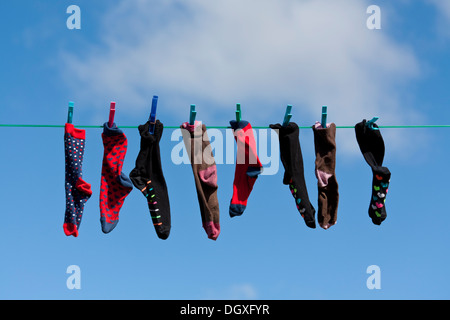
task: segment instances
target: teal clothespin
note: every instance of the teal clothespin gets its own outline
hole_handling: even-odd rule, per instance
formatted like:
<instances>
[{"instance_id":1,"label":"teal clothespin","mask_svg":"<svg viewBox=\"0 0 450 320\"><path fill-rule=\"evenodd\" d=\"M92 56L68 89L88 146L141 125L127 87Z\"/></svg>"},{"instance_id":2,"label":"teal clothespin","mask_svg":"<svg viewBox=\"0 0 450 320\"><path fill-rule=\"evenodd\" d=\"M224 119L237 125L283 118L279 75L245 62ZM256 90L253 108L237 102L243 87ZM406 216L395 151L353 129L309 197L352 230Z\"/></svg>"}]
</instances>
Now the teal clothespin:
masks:
<instances>
[{"instance_id":1,"label":"teal clothespin","mask_svg":"<svg viewBox=\"0 0 450 320\"><path fill-rule=\"evenodd\" d=\"M67 123L72 123L73 116L74 102L70 101L69 103L68 112L68 116Z\"/></svg>"},{"instance_id":2,"label":"teal clothespin","mask_svg":"<svg viewBox=\"0 0 450 320\"><path fill-rule=\"evenodd\" d=\"M372 119L366 122L366 125L369 129L374 130L380 130L372 125L380 118L378 117L373 117Z\"/></svg>"},{"instance_id":3,"label":"teal clothespin","mask_svg":"<svg viewBox=\"0 0 450 320\"><path fill-rule=\"evenodd\" d=\"M237 122L241 121L241 106L238 102L238 104L236 104L236 120Z\"/></svg>"},{"instance_id":4,"label":"teal clothespin","mask_svg":"<svg viewBox=\"0 0 450 320\"><path fill-rule=\"evenodd\" d=\"M150 123L149 129L149 133L152 134L154 133L155 124L156 120L156 112L157 106L158 96L153 96L152 103L151 112L149 118L149 125Z\"/></svg>"},{"instance_id":5,"label":"teal clothespin","mask_svg":"<svg viewBox=\"0 0 450 320\"><path fill-rule=\"evenodd\" d=\"M322 128L326 128L327 114L327 106L322 106L322 116L321 120Z\"/></svg>"},{"instance_id":6,"label":"teal clothespin","mask_svg":"<svg viewBox=\"0 0 450 320\"><path fill-rule=\"evenodd\" d=\"M283 126L287 126L288 125L290 120L292 116L291 111L292 107L291 105L287 105L285 114L283 124Z\"/></svg>"},{"instance_id":7,"label":"teal clothespin","mask_svg":"<svg viewBox=\"0 0 450 320\"><path fill-rule=\"evenodd\" d=\"M196 105L192 104L190 106L190 119L189 123L190 125L194 125L196 116L195 106Z\"/></svg>"}]
</instances>

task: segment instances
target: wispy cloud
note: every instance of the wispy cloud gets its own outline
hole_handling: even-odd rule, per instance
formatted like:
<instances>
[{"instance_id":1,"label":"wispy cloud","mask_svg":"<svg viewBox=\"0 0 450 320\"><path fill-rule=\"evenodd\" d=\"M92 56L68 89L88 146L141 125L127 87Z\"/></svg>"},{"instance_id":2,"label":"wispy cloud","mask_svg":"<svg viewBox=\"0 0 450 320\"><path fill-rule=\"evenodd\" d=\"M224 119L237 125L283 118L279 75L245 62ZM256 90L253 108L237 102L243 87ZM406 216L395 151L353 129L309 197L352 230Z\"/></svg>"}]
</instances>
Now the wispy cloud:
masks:
<instances>
[{"instance_id":1,"label":"wispy cloud","mask_svg":"<svg viewBox=\"0 0 450 320\"><path fill-rule=\"evenodd\" d=\"M202 299L206 298L207 299L215 299L238 300L247 300L258 299L258 293L256 289L252 284L246 283L239 284L233 284L225 288L220 289L220 291L214 290L209 288Z\"/></svg>"},{"instance_id":2,"label":"wispy cloud","mask_svg":"<svg viewBox=\"0 0 450 320\"><path fill-rule=\"evenodd\" d=\"M437 0L428 0L428 2L435 6L436 10L437 8L438 16L437 23L438 33L445 38L450 37L450 3L449 1Z\"/></svg>"},{"instance_id":3,"label":"wispy cloud","mask_svg":"<svg viewBox=\"0 0 450 320\"><path fill-rule=\"evenodd\" d=\"M382 116L384 124L397 124L401 121L412 121L406 117L416 117L412 108L405 118L400 105L404 86L420 74L419 64L411 49L393 40L383 30L367 30L366 25L368 2L359 0L339 1L328 0L312 1L285 0L279 1L259 0L241 1L237 0L217 1L195 0L189 2L174 0L146 2L145 0L122 1L103 17L103 39L84 50L82 55L63 53L64 69L77 96L91 102L111 97L123 102L131 113L148 109L151 95L157 93L164 98L166 110L171 113L173 122L185 120L190 102L203 106L202 120L217 124L217 119L238 102L243 104L246 118L254 121L269 122L282 117L285 104L293 104L294 119L308 119L307 125L320 118L321 105L329 105L330 120L338 124L352 124L374 115Z\"/></svg>"}]
</instances>

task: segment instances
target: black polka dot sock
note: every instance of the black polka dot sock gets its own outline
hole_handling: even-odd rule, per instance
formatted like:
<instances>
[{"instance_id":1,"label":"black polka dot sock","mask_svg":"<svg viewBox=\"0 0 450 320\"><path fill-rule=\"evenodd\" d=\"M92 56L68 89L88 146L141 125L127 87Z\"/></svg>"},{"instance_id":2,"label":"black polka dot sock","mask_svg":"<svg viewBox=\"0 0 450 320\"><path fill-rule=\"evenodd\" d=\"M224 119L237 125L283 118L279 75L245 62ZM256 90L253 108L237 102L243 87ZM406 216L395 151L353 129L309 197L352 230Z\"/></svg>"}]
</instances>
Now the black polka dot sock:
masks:
<instances>
[{"instance_id":1,"label":"black polka dot sock","mask_svg":"<svg viewBox=\"0 0 450 320\"><path fill-rule=\"evenodd\" d=\"M373 130L366 125L366 119L355 125L356 138L361 151L366 161L372 169L373 176L370 203L368 213L374 224L379 225L385 220L387 216L385 204L389 186L391 174L388 168L383 166L382 167L385 153L385 145L380 131L377 125L373 123Z\"/></svg>"},{"instance_id":2,"label":"black polka dot sock","mask_svg":"<svg viewBox=\"0 0 450 320\"><path fill-rule=\"evenodd\" d=\"M167 187L163 173L161 163L159 142L161 138L163 130L163 125L158 119L155 124L154 134L149 133L149 122L138 127L141 138L140 150L136 160L135 168L130 173L130 178L134 186L141 191L146 198L151 217L157 236L161 239L167 239L170 233L171 227L170 207Z\"/></svg>"},{"instance_id":3,"label":"black polka dot sock","mask_svg":"<svg viewBox=\"0 0 450 320\"><path fill-rule=\"evenodd\" d=\"M83 211L86 201L92 196L91 185L82 180L82 166L85 144L85 130L74 128L73 124L65 123L65 130L64 140L65 146L65 182L66 204L66 208L63 228L66 235L77 237L79 233L80 224L82 219Z\"/></svg>"}]
</instances>

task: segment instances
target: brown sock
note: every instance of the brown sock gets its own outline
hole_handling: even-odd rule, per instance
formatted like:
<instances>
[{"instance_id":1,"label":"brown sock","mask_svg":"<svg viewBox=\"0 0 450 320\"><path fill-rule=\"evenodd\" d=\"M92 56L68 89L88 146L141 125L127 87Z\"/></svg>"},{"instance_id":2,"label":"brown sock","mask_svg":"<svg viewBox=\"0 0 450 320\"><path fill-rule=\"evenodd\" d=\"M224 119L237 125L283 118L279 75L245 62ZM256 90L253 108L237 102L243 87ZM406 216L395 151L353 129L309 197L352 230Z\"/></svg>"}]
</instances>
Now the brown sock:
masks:
<instances>
[{"instance_id":1,"label":"brown sock","mask_svg":"<svg viewBox=\"0 0 450 320\"><path fill-rule=\"evenodd\" d=\"M195 181L203 226L207 234L209 239L216 240L220 234L219 211L217 192L218 187L217 182L217 170L210 144L206 131L206 126L197 120L193 126L186 122L181 125L184 143L190 159Z\"/></svg>"},{"instance_id":2,"label":"brown sock","mask_svg":"<svg viewBox=\"0 0 450 320\"><path fill-rule=\"evenodd\" d=\"M316 157L315 164L316 176L318 180L318 220L319 224L322 228L327 229L335 224L337 219L337 212L339 199L338 186L335 174L336 148L335 138L336 132L336 127L334 123L328 124L324 129L318 121L313 127L313 128Z\"/></svg>"}]
</instances>

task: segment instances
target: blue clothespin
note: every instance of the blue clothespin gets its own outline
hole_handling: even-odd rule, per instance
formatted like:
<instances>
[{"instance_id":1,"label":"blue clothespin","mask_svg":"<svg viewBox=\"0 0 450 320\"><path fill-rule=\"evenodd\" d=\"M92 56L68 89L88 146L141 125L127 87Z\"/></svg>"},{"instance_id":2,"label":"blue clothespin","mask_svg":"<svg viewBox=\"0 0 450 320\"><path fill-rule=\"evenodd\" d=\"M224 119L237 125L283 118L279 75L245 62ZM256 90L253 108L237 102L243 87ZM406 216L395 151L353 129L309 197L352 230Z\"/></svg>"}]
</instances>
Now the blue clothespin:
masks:
<instances>
[{"instance_id":1,"label":"blue clothespin","mask_svg":"<svg viewBox=\"0 0 450 320\"><path fill-rule=\"evenodd\" d=\"M380 130L372 125L380 118L378 117L373 117L372 119L366 122L366 125L369 129L374 130Z\"/></svg>"},{"instance_id":2,"label":"blue clothespin","mask_svg":"<svg viewBox=\"0 0 450 320\"><path fill-rule=\"evenodd\" d=\"M149 118L149 122L150 124L149 129L149 133L153 135L156 121L156 112L157 106L158 96L153 96L152 103L151 112Z\"/></svg>"},{"instance_id":3,"label":"blue clothespin","mask_svg":"<svg viewBox=\"0 0 450 320\"><path fill-rule=\"evenodd\" d=\"M322 128L326 128L327 114L327 106L322 106L322 115L321 122Z\"/></svg>"},{"instance_id":4,"label":"blue clothespin","mask_svg":"<svg viewBox=\"0 0 450 320\"><path fill-rule=\"evenodd\" d=\"M287 105L285 114L283 124L283 126L287 126L288 125L290 120L292 116L291 111L292 107L291 105Z\"/></svg>"},{"instance_id":5,"label":"blue clothespin","mask_svg":"<svg viewBox=\"0 0 450 320\"><path fill-rule=\"evenodd\" d=\"M74 102L70 101L69 103L68 112L68 116L67 123L72 123L73 113L74 106Z\"/></svg>"},{"instance_id":6,"label":"blue clothespin","mask_svg":"<svg viewBox=\"0 0 450 320\"><path fill-rule=\"evenodd\" d=\"M238 102L238 104L236 104L236 120L237 122L241 121L241 106Z\"/></svg>"},{"instance_id":7,"label":"blue clothespin","mask_svg":"<svg viewBox=\"0 0 450 320\"><path fill-rule=\"evenodd\" d=\"M194 125L195 123L196 113L195 108L195 104L191 104L190 107L190 119L189 123L190 125Z\"/></svg>"}]
</instances>

